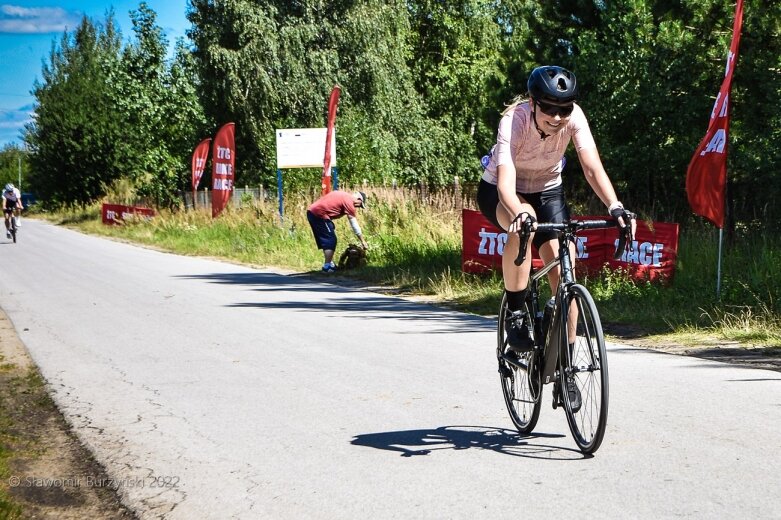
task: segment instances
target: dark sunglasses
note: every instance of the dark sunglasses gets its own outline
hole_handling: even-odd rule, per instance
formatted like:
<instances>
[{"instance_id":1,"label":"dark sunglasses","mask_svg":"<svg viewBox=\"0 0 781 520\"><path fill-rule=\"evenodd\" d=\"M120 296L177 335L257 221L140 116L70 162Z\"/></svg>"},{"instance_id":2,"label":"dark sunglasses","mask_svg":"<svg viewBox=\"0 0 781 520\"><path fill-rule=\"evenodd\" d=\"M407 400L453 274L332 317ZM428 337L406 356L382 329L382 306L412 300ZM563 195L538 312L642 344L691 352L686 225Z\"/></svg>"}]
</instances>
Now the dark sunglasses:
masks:
<instances>
[{"instance_id":1,"label":"dark sunglasses","mask_svg":"<svg viewBox=\"0 0 781 520\"><path fill-rule=\"evenodd\" d=\"M570 116L574 109L574 105L570 105L562 106L553 105L537 101L536 104L539 108L545 115L553 117L557 115L561 117L566 117Z\"/></svg>"}]
</instances>

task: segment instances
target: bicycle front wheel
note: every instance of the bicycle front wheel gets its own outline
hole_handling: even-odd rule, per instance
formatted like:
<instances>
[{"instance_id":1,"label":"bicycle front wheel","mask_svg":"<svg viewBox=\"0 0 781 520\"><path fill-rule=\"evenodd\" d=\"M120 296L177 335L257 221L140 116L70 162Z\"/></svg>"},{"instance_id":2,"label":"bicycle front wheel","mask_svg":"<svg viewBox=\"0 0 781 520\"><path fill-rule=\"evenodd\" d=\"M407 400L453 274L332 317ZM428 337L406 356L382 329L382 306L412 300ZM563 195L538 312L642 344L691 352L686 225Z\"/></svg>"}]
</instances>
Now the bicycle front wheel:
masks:
<instances>
[{"instance_id":1,"label":"bicycle front wheel","mask_svg":"<svg viewBox=\"0 0 781 520\"><path fill-rule=\"evenodd\" d=\"M540 395L540 373L536 365L538 361L536 351L531 351L517 356L517 364L506 361L501 357L506 351L506 321L509 313L505 293L501 302L498 322L497 353L501 383L504 398L511 420L520 433L525 434L531 432L536 425L539 417L541 400ZM528 320L534 316L527 301L526 308ZM533 325L530 320L527 326L532 330Z\"/></svg>"},{"instance_id":2,"label":"bicycle front wheel","mask_svg":"<svg viewBox=\"0 0 781 520\"><path fill-rule=\"evenodd\" d=\"M609 391L607 358L603 331L597 309L592 297L584 286L576 284L567 289L564 307L566 318L561 324L560 390L569 426L575 441L582 452L591 454L598 449L603 439L607 423Z\"/></svg>"}]
</instances>

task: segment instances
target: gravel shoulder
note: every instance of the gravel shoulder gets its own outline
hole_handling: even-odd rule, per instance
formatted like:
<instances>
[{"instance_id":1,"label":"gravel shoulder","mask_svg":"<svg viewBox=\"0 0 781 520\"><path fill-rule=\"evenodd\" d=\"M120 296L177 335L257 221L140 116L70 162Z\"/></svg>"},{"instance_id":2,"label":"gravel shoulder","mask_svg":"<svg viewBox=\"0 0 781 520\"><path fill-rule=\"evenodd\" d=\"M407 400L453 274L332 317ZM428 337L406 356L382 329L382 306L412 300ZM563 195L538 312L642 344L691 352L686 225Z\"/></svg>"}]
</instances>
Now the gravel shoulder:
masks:
<instances>
[{"instance_id":1,"label":"gravel shoulder","mask_svg":"<svg viewBox=\"0 0 781 520\"><path fill-rule=\"evenodd\" d=\"M137 518L121 504L115 489L105 472L75 435L48 394L47 388L8 317L0 309L0 470L2 477L0 484L0 518L17 519L55 519L60 520L105 519L129 520Z\"/></svg>"}]
</instances>

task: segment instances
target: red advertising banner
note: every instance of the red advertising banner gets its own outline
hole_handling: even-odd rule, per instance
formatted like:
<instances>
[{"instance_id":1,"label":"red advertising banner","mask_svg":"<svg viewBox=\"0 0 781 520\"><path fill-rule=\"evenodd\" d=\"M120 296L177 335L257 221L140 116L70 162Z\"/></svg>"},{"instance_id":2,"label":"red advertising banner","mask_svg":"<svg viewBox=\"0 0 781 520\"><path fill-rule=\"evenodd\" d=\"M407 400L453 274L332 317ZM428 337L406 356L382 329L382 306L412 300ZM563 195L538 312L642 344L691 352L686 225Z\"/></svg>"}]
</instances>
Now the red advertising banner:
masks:
<instances>
[{"instance_id":1,"label":"red advertising banner","mask_svg":"<svg viewBox=\"0 0 781 520\"><path fill-rule=\"evenodd\" d=\"M226 207L233 189L235 180L235 123L227 123L219 129L214 139L212 151L212 215L215 219Z\"/></svg>"},{"instance_id":2,"label":"red advertising banner","mask_svg":"<svg viewBox=\"0 0 781 520\"><path fill-rule=\"evenodd\" d=\"M695 151L687 170L686 185L687 198L694 213L704 217L720 229L724 227L725 213L725 192L727 176L726 170L730 111L729 98L733 73L738 53L743 13L743 0L737 0L732 40L727 60L725 76L712 111L707 132Z\"/></svg>"},{"instance_id":3,"label":"red advertising banner","mask_svg":"<svg viewBox=\"0 0 781 520\"><path fill-rule=\"evenodd\" d=\"M322 180L322 196L328 193L332 190L331 173L331 143L333 139L333 133L335 122L337 108L340 95L340 87L336 84L332 90L328 105L328 116L324 158Z\"/></svg>"},{"instance_id":4,"label":"red advertising banner","mask_svg":"<svg viewBox=\"0 0 781 520\"><path fill-rule=\"evenodd\" d=\"M154 217L155 213L153 209L142 207L130 206L104 203L102 206L102 223L108 225L119 225L123 224L125 220L133 218L149 218Z\"/></svg>"},{"instance_id":5,"label":"red advertising banner","mask_svg":"<svg viewBox=\"0 0 781 520\"><path fill-rule=\"evenodd\" d=\"M677 258L678 238L678 224L668 223L653 223L652 228L645 221L638 221L633 251L624 253L621 259L617 261L612 256L617 244L618 236L616 229L585 230L579 233L577 247L577 265L590 271L599 271L606 265L614 269L625 269L635 278L641 280L660 280L671 281L673 277ZM506 232L499 230L478 211L465 209L462 212L463 223L462 250L462 268L463 272L480 273L495 270L501 271L501 258L507 238ZM540 268L542 264L535 248L532 248L534 266ZM579 219L601 219L605 216L580 216Z\"/></svg>"},{"instance_id":6,"label":"red advertising banner","mask_svg":"<svg viewBox=\"0 0 781 520\"><path fill-rule=\"evenodd\" d=\"M192 177L192 189L195 201L195 192L197 191L198 185L202 177L205 168L210 146L211 138L204 139L196 146L192 155L191 165Z\"/></svg>"}]
</instances>

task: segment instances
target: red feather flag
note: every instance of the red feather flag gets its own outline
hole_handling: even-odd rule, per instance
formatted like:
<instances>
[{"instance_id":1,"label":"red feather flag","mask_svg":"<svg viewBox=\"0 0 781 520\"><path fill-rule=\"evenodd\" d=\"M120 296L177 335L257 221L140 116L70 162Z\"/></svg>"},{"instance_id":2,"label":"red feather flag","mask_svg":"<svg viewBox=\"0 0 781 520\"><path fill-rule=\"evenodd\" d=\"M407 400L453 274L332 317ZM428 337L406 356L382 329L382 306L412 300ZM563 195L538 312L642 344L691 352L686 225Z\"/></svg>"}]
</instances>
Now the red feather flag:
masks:
<instances>
[{"instance_id":1,"label":"red feather flag","mask_svg":"<svg viewBox=\"0 0 781 520\"><path fill-rule=\"evenodd\" d=\"M743 14L743 0L738 0L736 8L732 41L727 61L726 73L713 109L706 134L695 151L687 170L686 187L688 201L694 213L704 217L720 229L724 228L725 212L725 197L727 174L727 158L730 108L729 99L734 68L737 61Z\"/></svg>"},{"instance_id":2,"label":"red feather flag","mask_svg":"<svg viewBox=\"0 0 781 520\"><path fill-rule=\"evenodd\" d=\"M235 127L234 123L228 123L219 129L214 139L212 157L212 218L218 217L227 205L234 187L235 177Z\"/></svg>"},{"instance_id":3,"label":"red feather flag","mask_svg":"<svg viewBox=\"0 0 781 520\"><path fill-rule=\"evenodd\" d=\"M191 182L193 195L193 205L195 206L197 188L204 172L208 155L211 138L205 138L196 147L192 155L191 164L192 178Z\"/></svg>"}]
</instances>

